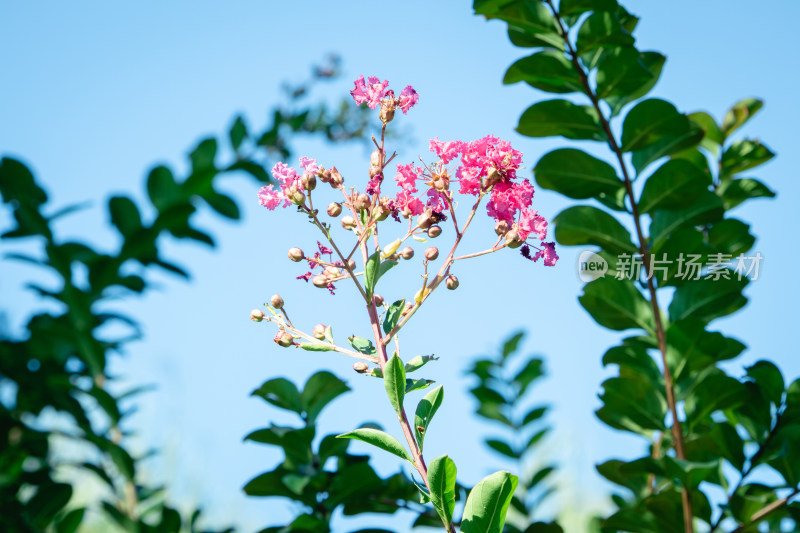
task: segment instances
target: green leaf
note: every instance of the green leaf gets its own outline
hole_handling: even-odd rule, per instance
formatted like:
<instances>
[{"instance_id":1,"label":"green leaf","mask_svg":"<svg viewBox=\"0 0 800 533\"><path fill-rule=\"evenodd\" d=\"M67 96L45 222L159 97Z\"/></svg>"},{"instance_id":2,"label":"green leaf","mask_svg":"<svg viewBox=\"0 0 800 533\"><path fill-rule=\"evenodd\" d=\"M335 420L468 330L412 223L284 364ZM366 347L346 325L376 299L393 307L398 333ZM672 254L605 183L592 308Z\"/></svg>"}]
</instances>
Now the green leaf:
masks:
<instances>
[{"instance_id":1,"label":"green leaf","mask_svg":"<svg viewBox=\"0 0 800 533\"><path fill-rule=\"evenodd\" d=\"M457 468L453 460L446 455L436 458L431 462L428 468L428 478L431 489L430 494L431 501L442 520L447 529L453 521L453 514L455 506L455 492Z\"/></svg>"},{"instance_id":2,"label":"green leaf","mask_svg":"<svg viewBox=\"0 0 800 533\"><path fill-rule=\"evenodd\" d=\"M207 170L214 169L214 161L217 150L217 140L212 138L202 140L198 145L190 154L190 158L192 166L192 173L195 174L201 173Z\"/></svg>"},{"instance_id":3,"label":"green leaf","mask_svg":"<svg viewBox=\"0 0 800 533\"><path fill-rule=\"evenodd\" d=\"M299 392L294 383L284 378L277 378L264 382L259 388L254 390L250 395L260 397L269 403L283 409L289 410L299 414L303 413L303 403Z\"/></svg>"},{"instance_id":4,"label":"green leaf","mask_svg":"<svg viewBox=\"0 0 800 533\"><path fill-rule=\"evenodd\" d=\"M528 412L525 416L522 423L523 426L527 425L541 418L545 415L547 411L547 407L541 406L542 407L537 407Z\"/></svg>"},{"instance_id":5,"label":"green leaf","mask_svg":"<svg viewBox=\"0 0 800 533\"><path fill-rule=\"evenodd\" d=\"M55 530L58 533L75 533L82 522L86 509L84 508L77 508L68 512L59 520Z\"/></svg>"},{"instance_id":6,"label":"green leaf","mask_svg":"<svg viewBox=\"0 0 800 533\"><path fill-rule=\"evenodd\" d=\"M370 301L374 293L374 289L378 279L378 273L380 265L380 258L381 252L377 251L371 255L370 255L365 265L364 273L365 279L365 289L367 297Z\"/></svg>"},{"instance_id":7,"label":"green leaf","mask_svg":"<svg viewBox=\"0 0 800 533\"><path fill-rule=\"evenodd\" d=\"M435 382L434 380L424 379L416 379L406 378L405 394L418 390L424 389L428 387Z\"/></svg>"},{"instance_id":8,"label":"green leaf","mask_svg":"<svg viewBox=\"0 0 800 533\"><path fill-rule=\"evenodd\" d=\"M348 337L348 342L354 349L360 353L367 355L376 355L376 350L372 342L367 339L355 336L351 336L353 337Z\"/></svg>"},{"instance_id":9,"label":"green leaf","mask_svg":"<svg viewBox=\"0 0 800 533\"><path fill-rule=\"evenodd\" d=\"M438 358L432 355L421 355L414 357L405 364L405 370L406 374L413 372L417 370L429 362L432 361L438 360Z\"/></svg>"},{"instance_id":10,"label":"green leaf","mask_svg":"<svg viewBox=\"0 0 800 533\"><path fill-rule=\"evenodd\" d=\"M630 376L610 378L603 382L603 391L600 396L603 405L596 413L601 420L612 428L633 432L645 435L654 430L662 431L666 429L664 420L668 409L667 403L663 393L663 387L657 387L642 375L631 374Z\"/></svg>"},{"instance_id":11,"label":"green leaf","mask_svg":"<svg viewBox=\"0 0 800 533\"><path fill-rule=\"evenodd\" d=\"M624 330L632 328L639 328L651 333L655 332L655 327L651 305L631 281L626 279L621 280L605 276L585 285L583 295L578 298L581 304L598 324L613 330Z\"/></svg>"},{"instance_id":12,"label":"green leaf","mask_svg":"<svg viewBox=\"0 0 800 533\"><path fill-rule=\"evenodd\" d=\"M669 308L670 320L674 322L686 318L696 318L705 322L709 322L714 319L731 314L745 305L748 299L741 293L749 280L745 277L738 279L733 275L730 279L720 279L716 280L708 279L693 280L677 288Z\"/></svg>"},{"instance_id":13,"label":"green leaf","mask_svg":"<svg viewBox=\"0 0 800 533\"><path fill-rule=\"evenodd\" d=\"M387 334L396 326L400 319L405 306L406 299L400 299L402 300L395 301L389 308L386 313L383 323L383 331Z\"/></svg>"},{"instance_id":14,"label":"green leaf","mask_svg":"<svg viewBox=\"0 0 800 533\"><path fill-rule=\"evenodd\" d=\"M645 167L648 163L699 143L703 135L702 129L697 125L691 122L687 116L678 112L674 105L666 101L658 99L649 99L641 102L629 111L623 122L622 150L636 152L634 166L639 170Z\"/></svg>"},{"instance_id":15,"label":"green leaf","mask_svg":"<svg viewBox=\"0 0 800 533\"><path fill-rule=\"evenodd\" d=\"M147 184L148 197L153 205L158 211L162 212L186 200L170 169L164 166L157 166L152 169L148 175Z\"/></svg>"},{"instance_id":16,"label":"green leaf","mask_svg":"<svg viewBox=\"0 0 800 533\"><path fill-rule=\"evenodd\" d=\"M522 81L539 90L555 93L583 92L584 88L578 75L569 59L563 53L552 50L545 50L520 59L511 65L506 72L503 80L503 84L513 84Z\"/></svg>"},{"instance_id":17,"label":"green leaf","mask_svg":"<svg viewBox=\"0 0 800 533\"><path fill-rule=\"evenodd\" d=\"M441 405L443 400L443 387L439 385L424 396L417 405L415 413L415 429L416 439L421 452L423 448L424 438L431 420Z\"/></svg>"},{"instance_id":18,"label":"green leaf","mask_svg":"<svg viewBox=\"0 0 800 533\"><path fill-rule=\"evenodd\" d=\"M112 224L118 229L121 235L127 239L138 231L142 229L142 222L140 213L136 205L130 198L122 196L114 196L109 201L108 206Z\"/></svg>"},{"instance_id":19,"label":"green leaf","mask_svg":"<svg viewBox=\"0 0 800 533\"><path fill-rule=\"evenodd\" d=\"M378 270L376 282L382 278L384 274L386 274L389 270L398 265L398 261L385 260L380 263Z\"/></svg>"},{"instance_id":20,"label":"green leaf","mask_svg":"<svg viewBox=\"0 0 800 533\"><path fill-rule=\"evenodd\" d=\"M406 386L406 381L404 365L400 358L395 353L387 362L384 367L384 382L387 394L391 404L398 416L402 416L404 399Z\"/></svg>"},{"instance_id":21,"label":"green leaf","mask_svg":"<svg viewBox=\"0 0 800 533\"><path fill-rule=\"evenodd\" d=\"M207 202L210 207L219 214L229 219L234 220L240 219L241 215L239 207L232 197L212 191L203 195L203 199Z\"/></svg>"},{"instance_id":22,"label":"green leaf","mask_svg":"<svg viewBox=\"0 0 800 533\"><path fill-rule=\"evenodd\" d=\"M725 254L735 257L748 252L754 244L756 239L749 231L750 226L742 221L730 218L721 220L713 224L707 231L708 243L713 249Z\"/></svg>"},{"instance_id":23,"label":"green leaf","mask_svg":"<svg viewBox=\"0 0 800 533\"><path fill-rule=\"evenodd\" d=\"M502 455L516 460L520 458L520 453L514 450L508 443L501 441L497 439L487 439L486 444L491 448Z\"/></svg>"},{"instance_id":24,"label":"green leaf","mask_svg":"<svg viewBox=\"0 0 800 533\"><path fill-rule=\"evenodd\" d=\"M509 39L514 46L526 48L553 48L564 52L565 48L564 43L559 38L558 40L551 34L546 34L542 36L535 35L510 25L508 27L508 35Z\"/></svg>"},{"instance_id":25,"label":"green leaf","mask_svg":"<svg viewBox=\"0 0 800 533\"><path fill-rule=\"evenodd\" d=\"M723 154L721 161L721 175L725 177L732 176L736 174L763 164L773 158L775 154L767 147L758 141L748 140L741 140L733 143Z\"/></svg>"},{"instance_id":26,"label":"green leaf","mask_svg":"<svg viewBox=\"0 0 800 533\"><path fill-rule=\"evenodd\" d=\"M543 188L556 191L571 198L578 199L594 198L602 193L614 196L620 190L624 188L613 167L605 162L577 149L566 148L552 151L546 154L539 160L534 169L534 173L537 183Z\"/></svg>"},{"instance_id":27,"label":"green leaf","mask_svg":"<svg viewBox=\"0 0 800 533\"><path fill-rule=\"evenodd\" d=\"M693 198L709 190L711 183L709 177L693 164L683 159L674 159L666 162L653 173L646 181L639 203L639 213L647 213L657 209L673 209L685 206L688 198Z\"/></svg>"},{"instance_id":28,"label":"green leaf","mask_svg":"<svg viewBox=\"0 0 800 533\"><path fill-rule=\"evenodd\" d=\"M756 198L773 198L776 194L764 184L754 179L745 178L739 179L724 180L716 192L722 197L726 211L729 210L748 200Z\"/></svg>"},{"instance_id":29,"label":"green leaf","mask_svg":"<svg viewBox=\"0 0 800 533\"><path fill-rule=\"evenodd\" d=\"M777 366L770 361L760 360L746 369L748 377L755 381L764 392L769 400L777 406L780 406L784 391L785 385L783 376Z\"/></svg>"},{"instance_id":30,"label":"green leaf","mask_svg":"<svg viewBox=\"0 0 800 533\"><path fill-rule=\"evenodd\" d=\"M728 111L723 119L721 130L724 136L728 136L745 123L762 108L763 104L762 100L751 98L746 98L737 103Z\"/></svg>"},{"instance_id":31,"label":"green leaf","mask_svg":"<svg viewBox=\"0 0 800 533\"><path fill-rule=\"evenodd\" d=\"M667 360L672 372L675 382L679 383L685 376L690 378L719 362L735 358L743 352L746 346L735 339L726 337L720 333L706 331L704 321L695 319L684 319L671 324L666 332Z\"/></svg>"},{"instance_id":32,"label":"green leaf","mask_svg":"<svg viewBox=\"0 0 800 533\"><path fill-rule=\"evenodd\" d=\"M697 112L689 114L689 118L703 129L704 133L704 137L701 145L707 149L715 155L718 153L720 145L724 142L724 138L714 118L706 112Z\"/></svg>"},{"instance_id":33,"label":"green leaf","mask_svg":"<svg viewBox=\"0 0 800 533\"><path fill-rule=\"evenodd\" d=\"M34 177L30 170L20 161L7 157L3 157L0 161L0 193L5 203L10 203L15 200L21 204L31 204L34 206L39 206L47 202L47 194L42 188L37 185Z\"/></svg>"},{"instance_id":34,"label":"green leaf","mask_svg":"<svg viewBox=\"0 0 800 533\"><path fill-rule=\"evenodd\" d=\"M505 522L506 515L510 502L518 483L518 478L506 471L499 471L485 478L470 491L464 509L461 526L461 532L466 533L501 533Z\"/></svg>"},{"instance_id":35,"label":"green leaf","mask_svg":"<svg viewBox=\"0 0 800 533\"><path fill-rule=\"evenodd\" d=\"M413 464L414 462L410 455L397 439L382 431L370 428L361 428L344 434L338 435L337 438L341 438L354 439L362 441L377 447L408 461Z\"/></svg>"},{"instance_id":36,"label":"green leaf","mask_svg":"<svg viewBox=\"0 0 800 533\"><path fill-rule=\"evenodd\" d=\"M518 384L519 388L519 398L523 395L531 383L543 376L544 376L543 361L537 358L533 358L528 360L524 367L519 371L513 379L514 383Z\"/></svg>"},{"instance_id":37,"label":"green leaf","mask_svg":"<svg viewBox=\"0 0 800 533\"><path fill-rule=\"evenodd\" d=\"M242 117L243 116L237 116L229 131L229 137L233 151L238 151L243 141L247 138L248 134L247 127Z\"/></svg>"},{"instance_id":38,"label":"green leaf","mask_svg":"<svg viewBox=\"0 0 800 533\"><path fill-rule=\"evenodd\" d=\"M560 36L557 23L547 7L543 3L535 2L483 1L474 1L475 13L485 15L487 19L499 19L507 22L510 28L512 27L525 33L530 38L535 37L538 42L537 46L549 46L557 48L563 48L563 42Z\"/></svg>"},{"instance_id":39,"label":"green leaf","mask_svg":"<svg viewBox=\"0 0 800 533\"><path fill-rule=\"evenodd\" d=\"M604 99L611 97L628 97L636 93L643 87L647 85L658 76L648 68L643 59L643 54L633 48L623 48L604 55L598 62L596 81L598 97ZM654 62L655 58L647 59Z\"/></svg>"},{"instance_id":40,"label":"green leaf","mask_svg":"<svg viewBox=\"0 0 800 533\"><path fill-rule=\"evenodd\" d=\"M652 220L649 230L652 249L657 250L668 237L681 227L710 223L721 219L724 214L722 202L716 194L706 190L698 193L693 197L687 199L688 205L680 209L669 210L665 209L658 209L652 215Z\"/></svg>"},{"instance_id":41,"label":"green leaf","mask_svg":"<svg viewBox=\"0 0 800 533\"><path fill-rule=\"evenodd\" d=\"M647 51L641 54L640 61L651 72L652 77L638 88L630 92L626 95L610 96L605 99L611 110L611 117L616 117L626 105L643 97L651 91L658 81L665 63L666 59L661 53Z\"/></svg>"},{"instance_id":42,"label":"green leaf","mask_svg":"<svg viewBox=\"0 0 800 533\"><path fill-rule=\"evenodd\" d=\"M634 253L638 250L631 240L630 235L627 229L611 215L597 208L590 206L573 206L561 212L553 221L555 225L555 237L558 242L565 245L597 245L612 253Z\"/></svg>"},{"instance_id":43,"label":"green leaf","mask_svg":"<svg viewBox=\"0 0 800 533\"><path fill-rule=\"evenodd\" d=\"M330 372L324 371L320 371L311 376L307 381L302 392L301 397L310 424L314 421L324 407L334 399L350 390L346 383Z\"/></svg>"},{"instance_id":44,"label":"green leaf","mask_svg":"<svg viewBox=\"0 0 800 533\"><path fill-rule=\"evenodd\" d=\"M583 13L587 11L614 11L618 6L617 0L561 0L559 3L559 15L575 15Z\"/></svg>"},{"instance_id":45,"label":"green leaf","mask_svg":"<svg viewBox=\"0 0 800 533\"><path fill-rule=\"evenodd\" d=\"M545 137L559 135L569 139L578 140L591 140L602 141L607 139L596 111L592 106L579 106L567 100L549 100L534 104L527 109L520 118L517 130L520 134L531 137Z\"/></svg>"},{"instance_id":46,"label":"green leaf","mask_svg":"<svg viewBox=\"0 0 800 533\"><path fill-rule=\"evenodd\" d=\"M579 29L577 37L577 53L583 54L591 50L602 47L611 47L630 46L634 44L634 38L623 28L615 14L610 12L605 11L594 13L586 18Z\"/></svg>"}]
</instances>

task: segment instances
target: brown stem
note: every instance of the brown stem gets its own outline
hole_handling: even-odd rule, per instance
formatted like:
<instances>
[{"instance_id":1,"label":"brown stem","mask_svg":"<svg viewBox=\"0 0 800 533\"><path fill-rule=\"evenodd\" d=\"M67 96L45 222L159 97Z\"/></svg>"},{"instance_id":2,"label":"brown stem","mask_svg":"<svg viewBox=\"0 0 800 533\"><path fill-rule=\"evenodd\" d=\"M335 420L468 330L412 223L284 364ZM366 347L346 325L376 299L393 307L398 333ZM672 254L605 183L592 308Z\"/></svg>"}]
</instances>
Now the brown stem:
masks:
<instances>
[{"instance_id":1,"label":"brown stem","mask_svg":"<svg viewBox=\"0 0 800 533\"><path fill-rule=\"evenodd\" d=\"M769 515L789 503L789 501L800 493L800 488L795 488L792 493L785 497L775 501L767 505L752 515L748 523L740 525L731 533L739 533L749 528Z\"/></svg>"},{"instance_id":2,"label":"brown stem","mask_svg":"<svg viewBox=\"0 0 800 533\"><path fill-rule=\"evenodd\" d=\"M639 247L646 273L647 284L655 325L657 344L661 355L667 402L673 419L671 429L675 445L676 454L679 459L685 460L686 456L681 422L677 409L672 376L668 365L665 332L652 273L649 249L644 234L631 179L620 148L612 131L609 122L600 107L599 101L590 84L586 73L580 63L577 53L568 37L560 16L551 0L546 0L555 18L572 63L580 79L584 89L600 119L602 127L606 135L609 147L614 152L623 176L624 187L631 206L631 213L635 225ZM682 502L685 533L694 533L691 496L687 488L682 487Z\"/></svg>"}]
</instances>

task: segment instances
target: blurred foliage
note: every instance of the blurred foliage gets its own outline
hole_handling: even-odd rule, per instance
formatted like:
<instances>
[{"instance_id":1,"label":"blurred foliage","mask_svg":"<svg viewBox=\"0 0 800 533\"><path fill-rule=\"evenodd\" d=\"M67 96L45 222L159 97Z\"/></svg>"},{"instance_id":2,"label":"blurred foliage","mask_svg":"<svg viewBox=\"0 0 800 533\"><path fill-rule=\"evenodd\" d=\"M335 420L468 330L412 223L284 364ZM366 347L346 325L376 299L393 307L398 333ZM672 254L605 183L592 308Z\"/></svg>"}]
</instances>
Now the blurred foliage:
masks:
<instances>
[{"instance_id":1,"label":"blurred foliage","mask_svg":"<svg viewBox=\"0 0 800 533\"><path fill-rule=\"evenodd\" d=\"M53 282L50 286L26 285L44 300L59 304L33 313L27 323L25 333L17 337L4 334L0 341L0 530L7 532L51 531L58 533L73 533L97 511L124 532L198 532L199 510L184 516L165 502L164 487L150 486L142 479L139 463L143 458L128 450L130 402L142 389L117 392L114 378L108 375L108 359L124 350L125 344L140 335L134 318L111 308L120 296L141 295L148 289L147 268L156 266L183 277L189 277L183 267L162 256L158 247L165 237L196 240L213 247L213 236L193 225L193 216L203 203L225 218L238 219L241 213L234 199L217 189L221 178L241 170L261 182L268 182L271 158L288 158L291 137L304 133L333 140L362 138L366 121L363 112L344 100L335 110L303 99L313 85L338 74L339 60L333 56L324 66L316 67L310 81L287 90L289 103L273 110L271 124L263 131L251 132L242 116L233 119L226 141L211 138L203 139L189 155L190 174L178 179L170 168L161 165L151 169L145 182L150 206L138 205L130 196L113 196L108 202L109 218L121 238L118 248L98 249L85 242L60 240L55 228L58 219L81 209L81 205L51 210L46 193L23 162L4 157L0 163L0 196L13 215L14 225L0 236L10 247L15 240L39 253L7 253L3 260L17 260L46 270ZM95 477L106 487L91 508L76 508L70 504L77 480L85 473ZM56 437L82 446L84 459L77 462L64 459L54 452L53 441ZM228 162L219 153L224 141L230 146ZM71 467L75 475L59 475Z\"/></svg>"},{"instance_id":2,"label":"blurred foliage","mask_svg":"<svg viewBox=\"0 0 800 533\"><path fill-rule=\"evenodd\" d=\"M609 273L586 284L579 302L600 326L616 331L637 330L603 355L603 364L618 367L618 375L604 381L598 417L610 427L640 436L650 449L645 456L628 460L613 459L597 466L600 473L621 488L612 498L618 509L601 522L602 531L668 532L691 531L796 531L800 526L800 503L791 500L800 493L800 380L787 384L776 365L764 359L745 369L743 375L733 375L720 364L738 356L747 347L738 340L709 329L711 322L740 310L748 300L743 293L749 282L738 261L752 251L755 240L748 224L730 213L746 201L775 196L768 186L748 174L775 155L761 141L739 136L738 131L762 106L762 101L748 97L731 107L720 122L704 111L686 114L668 101L645 97L659 79L666 58L658 52L638 50L633 34L639 19L613 0L563 0L559 1L475 0L475 13L506 22L511 42L532 52L507 68L504 83L524 82L540 91L568 96L534 103L519 117L518 132L531 137L560 136L571 140L599 142L609 150L610 163L576 148L560 148L542 156L533 171L538 185L577 200L595 200L566 208L555 219L555 238L563 245L596 246L597 255L609 265ZM690 259L701 268L687 278Z\"/></svg>"}]
</instances>

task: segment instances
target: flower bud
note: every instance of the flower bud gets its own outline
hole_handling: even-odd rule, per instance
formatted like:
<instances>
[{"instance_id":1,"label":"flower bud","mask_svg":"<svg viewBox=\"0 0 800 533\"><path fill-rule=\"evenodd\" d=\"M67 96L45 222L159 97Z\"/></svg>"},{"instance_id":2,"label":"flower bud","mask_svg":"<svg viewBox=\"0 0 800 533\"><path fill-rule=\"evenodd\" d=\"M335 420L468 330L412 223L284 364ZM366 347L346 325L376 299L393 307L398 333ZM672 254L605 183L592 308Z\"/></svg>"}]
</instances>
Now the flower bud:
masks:
<instances>
[{"instance_id":1,"label":"flower bud","mask_svg":"<svg viewBox=\"0 0 800 533\"><path fill-rule=\"evenodd\" d=\"M448 290L454 290L459 287L459 282L458 278L454 275L449 275L446 279L445 284Z\"/></svg>"},{"instance_id":2,"label":"flower bud","mask_svg":"<svg viewBox=\"0 0 800 533\"><path fill-rule=\"evenodd\" d=\"M503 220L499 220L495 225L495 233L499 236L505 235L509 230L510 228L509 223Z\"/></svg>"},{"instance_id":3,"label":"flower bud","mask_svg":"<svg viewBox=\"0 0 800 533\"><path fill-rule=\"evenodd\" d=\"M270 304L273 308L278 309L279 309L283 308L284 304L284 302L281 296L277 294L274 294L270 299Z\"/></svg>"},{"instance_id":4,"label":"flower bud","mask_svg":"<svg viewBox=\"0 0 800 533\"><path fill-rule=\"evenodd\" d=\"M380 167L383 162L382 152L379 150L375 150L371 153L370 160L370 165L376 167Z\"/></svg>"},{"instance_id":5,"label":"flower bud","mask_svg":"<svg viewBox=\"0 0 800 533\"><path fill-rule=\"evenodd\" d=\"M327 207L327 214L332 217L337 217L341 214L342 210L341 204L334 202Z\"/></svg>"},{"instance_id":6,"label":"flower bud","mask_svg":"<svg viewBox=\"0 0 800 533\"><path fill-rule=\"evenodd\" d=\"M348 261L348 265L350 270L354 271L356 267L356 263L354 259L349 259Z\"/></svg>"},{"instance_id":7,"label":"flower bud","mask_svg":"<svg viewBox=\"0 0 800 533\"><path fill-rule=\"evenodd\" d=\"M294 247L289 249L288 253L288 257L294 262L299 262L303 260L305 256L303 251L299 248Z\"/></svg>"},{"instance_id":8,"label":"flower bud","mask_svg":"<svg viewBox=\"0 0 800 533\"><path fill-rule=\"evenodd\" d=\"M361 374L366 373L368 370L368 364L362 361L358 361L353 364L353 369L357 372Z\"/></svg>"},{"instance_id":9,"label":"flower bud","mask_svg":"<svg viewBox=\"0 0 800 533\"><path fill-rule=\"evenodd\" d=\"M523 241L519 235L517 231L512 229L506 233L505 238L505 242L508 247L513 249L520 247L523 243Z\"/></svg>"},{"instance_id":10,"label":"flower bud","mask_svg":"<svg viewBox=\"0 0 800 533\"><path fill-rule=\"evenodd\" d=\"M355 228L356 226L356 220L351 216L347 215L343 217L342 216L341 223L343 228L346 229L351 230Z\"/></svg>"},{"instance_id":11,"label":"flower bud","mask_svg":"<svg viewBox=\"0 0 800 533\"><path fill-rule=\"evenodd\" d=\"M375 208L372 213L373 217L376 221L382 221L387 219L390 213L389 209L387 209L384 205L378 204Z\"/></svg>"},{"instance_id":12,"label":"flower bud","mask_svg":"<svg viewBox=\"0 0 800 533\"><path fill-rule=\"evenodd\" d=\"M418 224L417 224L420 228L425 229L429 228L433 223L433 216L431 208L425 210L422 214L419 215L418 220Z\"/></svg>"},{"instance_id":13,"label":"flower bud","mask_svg":"<svg viewBox=\"0 0 800 533\"><path fill-rule=\"evenodd\" d=\"M292 335L284 330L279 330L276 334L273 340L277 344L282 347L288 347L293 345L293 341L294 339Z\"/></svg>"},{"instance_id":14,"label":"flower bud","mask_svg":"<svg viewBox=\"0 0 800 533\"><path fill-rule=\"evenodd\" d=\"M395 253L399 247L402 243L402 239L397 239L384 247L383 252L383 257L387 257Z\"/></svg>"},{"instance_id":15,"label":"flower bud","mask_svg":"<svg viewBox=\"0 0 800 533\"><path fill-rule=\"evenodd\" d=\"M383 106L382 104L381 109L379 116L380 119L383 124L387 124L392 121L394 116L395 112L394 106Z\"/></svg>"},{"instance_id":16,"label":"flower bud","mask_svg":"<svg viewBox=\"0 0 800 533\"><path fill-rule=\"evenodd\" d=\"M291 187L288 192L288 198L292 204L297 205L302 205L305 200L305 194L300 190L295 187Z\"/></svg>"},{"instance_id":17,"label":"flower bud","mask_svg":"<svg viewBox=\"0 0 800 533\"><path fill-rule=\"evenodd\" d=\"M439 255L439 252L438 248L434 247L431 247L427 248L424 255L426 260L432 261L437 259Z\"/></svg>"},{"instance_id":18,"label":"flower bud","mask_svg":"<svg viewBox=\"0 0 800 533\"><path fill-rule=\"evenodd\" d=\"M312 277L312 284L319 288L326 288L328 284L328 279L324 274L318 274Z\"/></svg>"},{"instance_id":19,"label":"flower bud","mask_svg":"<svg viewBox=\"0 0 800 533\"><path fill-rule=\"evenodd\" d=\"M259 309L253 309L250 314L251 321L252 320L256 322L261 322L264 318L265 315L263 311Z\"/></svg>"},{"instance_id":20,"label":"flower bud","mask_svg":"<svg viewBox=\"0 0 800 533\"><path fill-rule=\"evenodd\" d=\"M327 279L331 280L337 278L341 276L341 272L338 268L329 266L324 269L323 273Z\"/></svg>"},{"instance_id":21,"label":"flower bud","mask_svg":"<svg viewBox=\"0 0 800 533\"><path fill-rule=\"evenodd\" d=\"M373 300L374 304L378 307L382 306L384 304L384 300L382 296L378 294L374 294L373 296Z\"/></svg>"},{"instance_id":22,"label":"flower bud","mask_svg":"<svg viewBox=\"0 0 800 533\"><path fill-rule=\"evenodd\" d=\"M326 327L322 324L317 324L312 331L312 336L316 339L320 340L324 340L326 336Z\"/></svg>"},{"instance_id":23,"label":"flower bud","mask_svg":"<svg viewBox=\"0 0 800 533\"><path fill-rule=\"evenodd\" d=\"M401 257L406 260L409 260L414 257L414 252L413 248L407 246L407 247L403 248L399 253L400 257Z\"/></svg>"},{"instance_id":24,"label":"flower bud","mask_svg":"<svg viewBox=\"0 0 800 533\"><path fill-rule=\"evenodd\" d=\"M435 176L432 181L432 184L435 190L440 192L444 192L448 190L450 185L448 176L444 173L436 175Z\"/></svg>"},{"instance_id":25,"label":"flower bud","mask_svg":"<svg viewBox=\"0 0 800 533\"><path fill-rule=\"evenodd\" d=\"M382 168L379 166L370 166L369 173L370 180L371 179L373 179L382 174Z\"/></svg>"},{"instance_id":26,"label":"flower bud","mask_svg":"<svg viewBox=\"0 0 800 533\"><path fill-rule=\"evenodd\" d=\"M418 304L421 303L424 298L430 293L430 291L427 286L417 291L414 297L414 301Z\"/></svg>"},{"instance_id":27,"label":"flower bud","mask_svg":"<svg viewBox=\"0 0 800 533\"><path fill-rule=\"evenodd\" d=\"M366 209L370 207L371 203L370 197L364 193L359 193L353 198L352 203L353 201L353 206L356 210L361 211Z\"/></svg>"},{"instance_id":28,"label":"flower bud","mask_svg":"<svg viewBox=\"0 0 800 533\"><path fill-rule=\"evenodd\" d=\"M301 179L301 182L305 190L310 191L314 190L316 187L316 178L314 174L304 174Z\"/></svg>"},{"instance_id":29,"label":"flower bud","mask_svg":"<svg viewBox=\"0 0 800 533\"><path fill-rule=\"evenodd\" d=\"M330 171L331 174L330 179L330 185L334 188L339 188L343 183L343 178L334 165Z\"/></svg>"},{"instance_id":30,"label":"flower bud","mask_svg":"<svg viewBox=\"0 0 800 533\"><path fill-rule=\"evenodd\" d=\"M431 238L435 238L441 235L442 231L441 227L437 225L433 225L427 229L427 235Z\"/></svg>"},{"instance_id":31,"label":"flower bud","mask_svg":"<svg viewBox=\"0 0 800 533\"><path fill-rule=\"evenodd\" d=\"M331 172L329 169L325 169L321 167L320 168L318 174L317 174L320 180L324 183L330 183L331 179Z\"/></svg>"}]
</instances>

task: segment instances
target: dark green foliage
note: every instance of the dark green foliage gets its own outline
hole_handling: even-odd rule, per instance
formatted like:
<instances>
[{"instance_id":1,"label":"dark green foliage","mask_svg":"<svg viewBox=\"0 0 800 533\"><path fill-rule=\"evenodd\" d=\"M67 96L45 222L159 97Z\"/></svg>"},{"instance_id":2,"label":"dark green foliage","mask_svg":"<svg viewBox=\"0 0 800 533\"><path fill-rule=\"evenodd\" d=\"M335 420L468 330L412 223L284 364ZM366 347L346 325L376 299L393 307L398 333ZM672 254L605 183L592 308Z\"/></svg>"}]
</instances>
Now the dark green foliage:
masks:
<instances>
[{"instance_id":1,"label":"dark green foliage","mask_svg":"<svg viewBox=\"0 0 800 533\"><path fill-rule=\"evenodd\" d=\"M605 141L609 149L608 163L573 148L560 148L542 156L534 171L538 185L576 199L597 201L595 205L570 206L555 218L555 238L562 244L600 247L597 253L609 262L608 275L587 284L579 301L599 325L615 330L639 330L641 336L627 338L607 351L602 362L617 367L619 373L603 383L598 417L611 427L643 436L649 444L649 454L633 461L611 460L597 467L600 473L624 490L612 498L618 509L602 522L601 531L669 532L734 530L755 531L757 522L770 531L796 530L800 515L789 498L800 493L800 427L795 406L799 384L787 385L778 368L766 361L757 362L740 376L719 366L743 352L743 343L708 329L711 322L740 310L748 301L744 293L758 257L751 250L756 241L747 222L730 217L728 211L751 199L775 196L773 190L756 179L739 175L769 161L774 155L761 141L733 137L763 105L752 97L735 104L719 123L707 112L684 113L668 100L645 98L660 76L665 59L661 53L638 50L633 34L638 20L613 0L475 1L475 12L507 23L511 42L530 50L507 70L504 83L523 81L542 92L579 94L572 100L547 100L532 104L521 116L518 131L530 137L559 136L569 139ZM474 389L484 416L514 426L501 396L483 386ZM532 28L519 23L519 12L534 13L548 24ZM514 456L519 450L502 440L488 443L502 455ZM768 476L769 484L757 484L750 475L756 470ZM707 496L708 487L714 485L727 496ZM747 254L754 258L747 265L738 261ZM622 124L612 124L619 113Z\"/></svg>"},{"instance_id":2,"label":"dark green foliage","mask_svg":"<svg viewBox=\"0 0 800 533\"><path fill-rule=\"evenodd\" d=\"M415 525L441 525L440 519L433 510L417 503L419 496L414 484L401 473L384 478L380 477L369 463L369 457L350 454L348 450L351 439L364 441L409 461L411 457L394 437L372 427L364 427L342 435L331 434L316 438L316 419L305 414L308 409L319 411L324 405L350 389L334 375L324 371L311 375L300 394L294 384L282 378L270 380L253 393L276 407L299 415L301 425L286 427L272 426L254 431L244 439L280 448L284 458L274 469L256 476L245 485L244 490L250 496L280 497L300 504L302 514L287 525L272 525L263 531L298 532L331 532L331 519L340 512L347 516L363 513L393 514L400 509L410 510L417 514ZM322 390L331 391L323 395L308 392ZM386 524L385 519L380 519L379 524Z\"/></svg>"}]
</instances>

